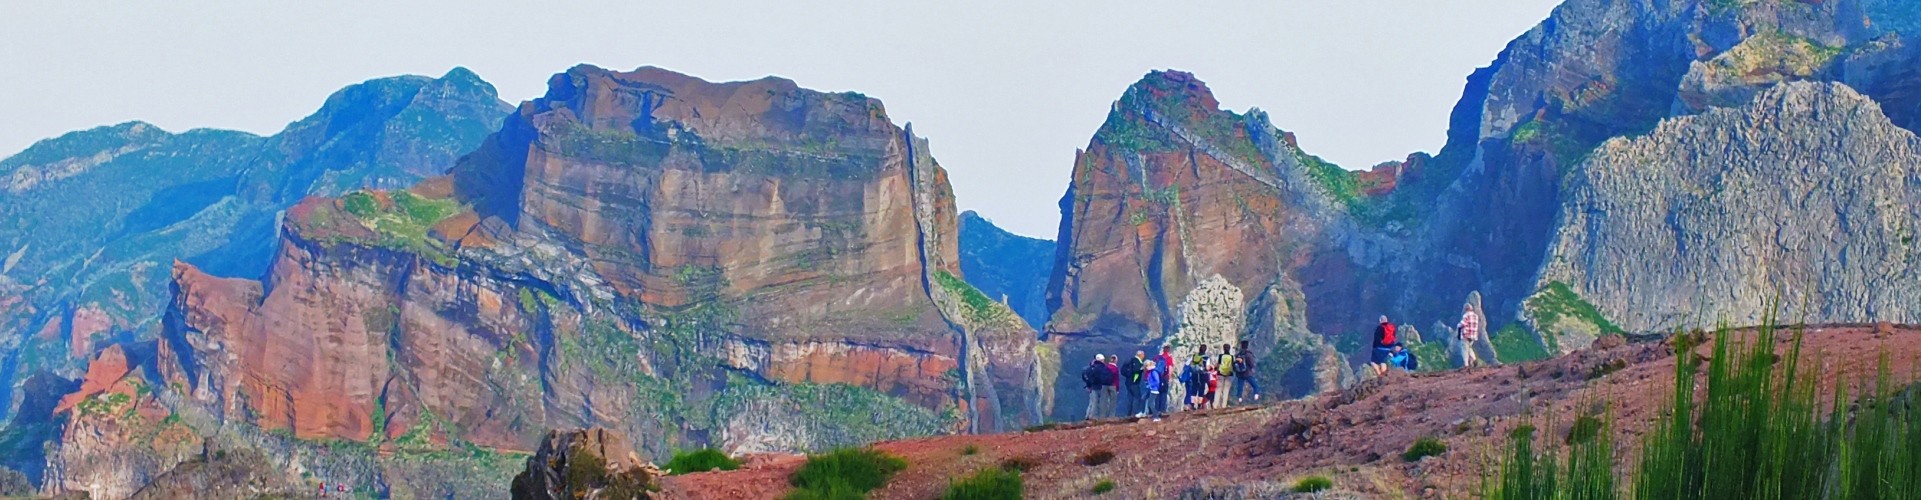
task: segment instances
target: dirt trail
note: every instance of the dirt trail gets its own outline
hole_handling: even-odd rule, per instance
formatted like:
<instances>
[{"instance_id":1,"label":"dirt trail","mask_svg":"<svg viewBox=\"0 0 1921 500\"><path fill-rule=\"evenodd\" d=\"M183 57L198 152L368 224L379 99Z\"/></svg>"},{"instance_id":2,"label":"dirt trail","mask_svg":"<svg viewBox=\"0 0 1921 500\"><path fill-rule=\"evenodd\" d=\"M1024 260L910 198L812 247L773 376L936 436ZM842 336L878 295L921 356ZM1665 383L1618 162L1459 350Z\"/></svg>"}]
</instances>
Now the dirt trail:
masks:
<instances>
[{"instance_id":1,"label":"dirt trail","mask_svg":"<svg viewBox=\"0 0 1921 500\"><path fill-rule=\"evenodd\" d=\"M1178 414L1161 422L1113 420L1062 426L1051 430L991 435L938 436L880 443L874 447L905 458L912 465L872 496L878 499L936 499L950 480L1014 457L1033 465L1024 475L1028 498L1083 498L1098 481L1111 480L1117 485L1111 498L1170 498L1199 483L1287 483L1311 473L1332 477L1338 490L1370 497L1456 497L1476 490L1484 461L1516 424L1529 420L1560 435L1577 414L1606 407L1616 416L1619 446L1634 444L1671 394L1674 356L1665 342L1647 342L1590 349L1559 358L1518 365L1414 375L1395 374L1337 393L1297 401ZM1921 357L1921 326L1847 325L1808 328L1803 353L1809 363L1820 361L1824 387L1832 387L1836 377L1872 375L1879 355L1888 354L1897 382L1912 383ZM795 456L755 456L743 470L669 477L664 490L671 498L715 499L776 498L787 491L786 476L805 460ZM1421 436L1436 436L1448 444L1449 453L1410 464L1401 459L1400 453ZM1082 465L1081 458L1096 450L1112 451L1114 459L1099 466ZM1776 347L1786 353L1792 334L1781 332ZM966 455L969 444L979 451Z\"/></svg>"}]
</instances>

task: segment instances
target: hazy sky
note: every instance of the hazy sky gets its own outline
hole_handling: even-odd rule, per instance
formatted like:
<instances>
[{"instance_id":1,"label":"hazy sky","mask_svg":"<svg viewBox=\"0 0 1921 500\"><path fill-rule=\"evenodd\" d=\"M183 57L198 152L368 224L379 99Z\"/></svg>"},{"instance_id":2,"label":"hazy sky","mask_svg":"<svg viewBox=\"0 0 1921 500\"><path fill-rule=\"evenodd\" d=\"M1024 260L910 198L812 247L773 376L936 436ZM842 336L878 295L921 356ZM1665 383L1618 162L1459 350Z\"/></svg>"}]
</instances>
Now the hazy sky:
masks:
<instances>
[{"instance_id":1,"label":"hazy sky","mask_svg":"<svg viewBox=\"0 0 1921 500\"><path fill-rule=\"evenodd\" d=\"M369 78L410 73L437 76L456 65L472 68L513 103L539 96L549 75L581 62L619 69L655 65L713 80L753 79L770 74L791 78L804 87L830 91L855 90L882 99L895 121L911 122L952 176L960 207L979 211L1017 233L1053 238L1074 151L1085 146L1120 92L1151 68L1194 71L1230 109L1266 109L1278 127L1296 132L1304 149L1353 169L1442 146L1448 113L1470 71L1491 61L1506 42L1545 18L1557 0L1289 0L1213 2L1030 1L680 2L260 2L11 2L0 20L0 110L0 155L12 155L35 141L73 130L139 119L172 131L211 126L269 134L318 108L328 93Z\"/></svg>"}]
</instances>

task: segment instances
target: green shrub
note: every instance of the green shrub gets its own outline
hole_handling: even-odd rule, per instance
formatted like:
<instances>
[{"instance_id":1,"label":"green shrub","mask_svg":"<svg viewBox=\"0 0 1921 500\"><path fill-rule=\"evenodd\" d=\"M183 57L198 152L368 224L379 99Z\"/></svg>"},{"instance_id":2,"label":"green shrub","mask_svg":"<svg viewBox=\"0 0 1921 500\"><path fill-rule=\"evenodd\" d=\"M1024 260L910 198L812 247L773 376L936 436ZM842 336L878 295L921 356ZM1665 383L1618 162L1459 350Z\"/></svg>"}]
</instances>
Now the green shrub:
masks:
<instances>
[{"instance_id":1,"label":"green shrub","mask_svg":"<svg viewBox=\"0 0 1921 500\"><path fill-rule=\"evenodd\" d=\"M1102 479L1093 486L1090 493L1097 494L1104 494L1112 491L1117 487L1114 481L1110 479Z\"/></svg>"},{"instance_id":2,"label":"green shrub","mask_svg":"<svg viewBox=\"0 0 1921 500\"><path fill-rule=\"evenodd\" d=\"M943 500L991 500L1018 499L1022 498L1022 487L1021 470L1002 468L985 468L968 477L959 481L950 481L947 491L942 497Z\"/></svg>"},{"instance_id":3,"label":"green shrub","mask_svg":"<svg viewBox=\"0 0 1921 500\"><path fill-rule=\"evenodd\" d=\"M852 448L836 450L825 454L809 455L807 461L790 476L790 484L797 489L785 497L787 500L863 498L865 493L878 488L894 475L908 466L904 460L870 448Z\"/></svg>"},{"instance_id":4,"label":"green shrub","mask_svg":"<svg viewBox=\"0 0 1921 500\"><path fill-rule=\"evenodd\" d=\"M970 456L978 454L980 450L978 446L971 443L965 446L964 446L961 452L962 456Z\"/></svg>"},{"instance_id":5,"label":"green shrub","mask_svg":"<svg viewBox=\"0 0 1921 500\"><path fill-rule=\"evenodd\" d=\"M1324 491L1333 488L1333 481L1325 476L1315 475L1302 478L1296 482L1291 490L1298 493L1310 493Z\"/></svg>"},{"instance_id":6,"label":"green shrub","mask_svg":"<svg viewBox=\"0 0 1921 500\"><path fill-rule=\"evenodd\" d=\"M1417 439L1402 456L1405 461L1410 462L1415 462L1430 456L1438 456L1447 453L1447 447L1445 443L1434 437L1428 436Z\"/></svg>"},{"instance_id":7,"label":"green shrub","mask_svg":"<svg viewBox=\"0 0 1921 500\"><path fill-rule=\"evenodd\" d=\"M672 458L664 467L673 475L718 470L728 471L738 469L741 465L739 461L732 458L718 450L710 448L675 453Z\"/></svg>"},{"instance_id":8,"label":"green shrub","mask_svg":"<svg viewBox=\"0 0 1921 500\"><path fill-rule=\"evenodd\" d=\"M343 196L342 201L344 209L351 214L362 219L369 219L378 213L379 209L377 201L371 194L364 192L354 192Z\"/></svg>"}]
</instances>

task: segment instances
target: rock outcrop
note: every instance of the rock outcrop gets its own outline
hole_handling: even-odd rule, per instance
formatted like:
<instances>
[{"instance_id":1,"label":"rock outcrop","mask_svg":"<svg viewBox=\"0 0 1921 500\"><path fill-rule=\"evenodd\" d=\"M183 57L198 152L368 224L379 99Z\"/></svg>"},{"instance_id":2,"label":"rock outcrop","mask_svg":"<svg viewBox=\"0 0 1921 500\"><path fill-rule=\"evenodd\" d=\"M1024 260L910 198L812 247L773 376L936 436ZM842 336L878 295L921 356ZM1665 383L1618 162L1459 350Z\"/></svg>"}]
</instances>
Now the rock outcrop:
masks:
<instances>
[{"instance_id":1,"label":"rock outcrop","mask_svg":"<svg viewBox=\"0 0 1921 500\"><path fill-rule=\"evenodd\" d=\"M525 469L512 480L511 497L516 500L604 499L611 500L629 500L655 497L659 479L665 474L650 462L640 459L624 436L604 428L592 428L550 432L534 455L528 458Z\"/></svg>"},{"instance_id":2,"label":"rock outcrop","mask_svg":"<svg viewBox=\"0 0 1921 500\"><path fill-rule=\"evenodd\" d=\"M1921 275L1913 233L1921 223L1921 139L1892 123L1875 102L1843 84L1787 83L1764 90L1750 104L1667 120L1643 137L1608 141L1571 175L1557 235L1540 282L1542 304L1570 304L1538 314L1538 321L1555 324L1561 350L1579 348L1600 334L1601 324L1640 333L1722 322L1736 325L1757 324L1777 304L1784 320L1795 322L1921 321ZM1581 313L1598 309L1599 317Z\"/></svg>"}]
</instances>

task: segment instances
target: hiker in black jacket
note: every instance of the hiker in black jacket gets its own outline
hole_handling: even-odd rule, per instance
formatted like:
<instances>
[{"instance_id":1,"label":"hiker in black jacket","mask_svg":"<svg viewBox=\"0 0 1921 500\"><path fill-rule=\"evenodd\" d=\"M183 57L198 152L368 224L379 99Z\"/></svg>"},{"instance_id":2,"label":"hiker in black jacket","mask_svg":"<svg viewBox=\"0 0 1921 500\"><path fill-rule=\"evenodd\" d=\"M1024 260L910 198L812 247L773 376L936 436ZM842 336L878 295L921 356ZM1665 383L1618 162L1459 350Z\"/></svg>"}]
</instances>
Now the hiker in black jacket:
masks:
<instances>
[{"instance_id":1,"label":"hiker in black jacket","mask_svg":"<svg viewBox=\"0 0 1921 500\"><path fill-rule=\"evenodd\" d=\"M1243 340L1239 344L1238 349L1233 358L1234 386L1233 392L1236 397L1236 404L1245 401L1247 394L1244 385L1251 387L1254 401L1259 402L1262 392L1254 375L1254 358L1249 349L1248 341Z\"/></svg>"},{"instance_id":2,"label":"hiker in black jacket","mask_svg":"<svg viewBox=\"0 0 1921 500\"><path fill-rule=\"evenodd\" d=\"M1085 418L1091 420L1100 416L1102 408L1112 408L1111 403L1107 402L1112 396L1108 390L1113 384L1114 371L1109 369L1104 359L1104 355L1097 354L1092 362L1082 371L1082 379L1088 394L1088 404Z\"/></svg>"},{"instance_id":3,"label":"hiker in black jacket","mask_svg":"<svg viewBox=\"0 0 1921 500\"><path fill-rule=\"evenodd\" d=\"M1137 351L1134 357L1126 359L1120 366L1120 372L1122 379L1122 385L1125 389L1125 398L1124 415L1144 416L1145 409L1143 404L1144 398L1142 387L1145 356L1144 351Z\"/></svg>"}]
</instances>

